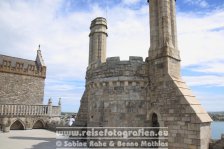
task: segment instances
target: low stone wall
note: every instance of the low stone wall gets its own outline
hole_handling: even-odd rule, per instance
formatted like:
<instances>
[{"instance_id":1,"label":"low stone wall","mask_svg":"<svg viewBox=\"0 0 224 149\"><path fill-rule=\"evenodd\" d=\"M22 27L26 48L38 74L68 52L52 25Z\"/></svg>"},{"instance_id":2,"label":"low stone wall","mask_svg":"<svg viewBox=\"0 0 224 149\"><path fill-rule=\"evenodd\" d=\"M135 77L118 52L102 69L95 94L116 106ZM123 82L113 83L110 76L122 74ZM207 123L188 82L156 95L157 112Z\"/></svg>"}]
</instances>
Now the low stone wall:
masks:
<instances>
[{"instance_id":1,"label":"low stone wall","mask_svg":"<svg viewBox=\"0 0 224 149\"><path fill-rule=\"evenodd\" d=\"M47 124L48 124L55 121L55 122L59 122L60 121L61 113L61 108L60 106L44 105L35 105L15 104L0 104L0 124L2 127L3 132L9 132L11 128L12 129L20 128L23 129L33 129L34 125L39 123L44 127L42 128L47 128ZM21 126L22 127L17 127L17 126Z\"/></svg>"}]
</instances>

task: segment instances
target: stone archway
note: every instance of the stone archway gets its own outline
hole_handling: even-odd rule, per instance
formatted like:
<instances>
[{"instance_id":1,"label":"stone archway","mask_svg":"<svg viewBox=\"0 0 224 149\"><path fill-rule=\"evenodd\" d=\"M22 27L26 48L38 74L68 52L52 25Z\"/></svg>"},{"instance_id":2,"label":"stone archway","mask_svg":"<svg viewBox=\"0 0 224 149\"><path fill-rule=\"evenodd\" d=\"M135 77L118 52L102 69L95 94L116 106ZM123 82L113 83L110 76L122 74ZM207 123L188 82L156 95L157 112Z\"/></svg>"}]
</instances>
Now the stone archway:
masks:
<instances>
[{"instance_id":1,"label":"stone archway","mask_svg":"<svg viewBox=\"0 0 224 149\"><path fill-rule=\"evenodd\" d=\"M25 128L23 124L20 120L17 120L13 123L12 124L10 127L10 130L24 130Z\"/></svg>"},{"instance_id":2,"label":"stone archway","mask_svg":"<svg viewBox=\"0 0 224 149\"><path fill-rule=\"evenodd\" d=\"M149 140L155 144L158 144L154 146L152 146L148 147L151 148L160 148L159 144L160 138L160 136L158 134L161 129L159 128L164 127L164 121L163 123L162 119L159 109L151 108L153 109L148 110L147 113L147 120L146 125L147 127L151 127L150 132L151 130L150 138Z\"/></svg>"},{"instance_id":3,"label":"stone archway","mask_svg":"<svg viewBox=\"0 0 224 149\"><path fill-rule=\"evenodd\" d=\"M44 124L42 120L38 120L34 123L33 128L34 129L44 129L44 127L45 129Z\"/></svg>"},{"instance_id":4,"label":"stone archway","mask_svg":"<svg viewBox=\"0 0 224 149\"><path fill-rule=\"evenodd\" d=\"M165 127L164 125L164 121L163 121L161 116L159 110L157 110L154 108L150 109L147 113L146 121L147 120L146 122L146 126L149 127L156 127L155 125L158 125L157 127ZM156 120L158 123L156 124ZM154 120L154 124L153 123Z\"/></svg>"},{"instance_id":5,"label":"stone archway","mask_svg":"<svg viewBox=\"0 0 224 149\"><path fill-rule=\"evenodd\" d=\"M152 127L160 127L160 125L158 121L158 115L155 113L153 113L151 119Z\"/></svg>"},{"instance_id":6,"label":"stone archway","mask_svg":"<svg viewBox=\"0 0 224 149\"><path fill-rule=\"evenodd\" d=\"M158 119L158 115L157 114L153 112L153 114L152 112L150 119L151 117L150 122L151 120L151 125L152 129L151 132L153 132L151 137L153 138L150 140L156 144L159 144L159 138L158 133L160 130L160 125ZM161 147L158 145L154 145L156 146L152 146L149 148L157 148Z\"/></svg>"}]
</instances>

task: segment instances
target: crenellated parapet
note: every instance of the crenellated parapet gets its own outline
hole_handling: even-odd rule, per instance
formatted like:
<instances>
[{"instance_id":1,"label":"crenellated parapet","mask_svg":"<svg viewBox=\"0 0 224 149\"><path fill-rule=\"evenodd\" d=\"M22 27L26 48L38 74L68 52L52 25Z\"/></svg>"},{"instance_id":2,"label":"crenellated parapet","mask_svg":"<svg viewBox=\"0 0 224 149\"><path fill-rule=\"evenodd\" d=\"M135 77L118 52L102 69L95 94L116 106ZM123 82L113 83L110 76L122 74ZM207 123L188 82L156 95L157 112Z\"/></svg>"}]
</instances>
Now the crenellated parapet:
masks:
<instances>
[{"instance_id":1,"label":"crenellated parapet","mask_svg":"<svg viewBox=\"0 0 224 149\"><path fill-rule=\"evenodd\" d=\"M41 55L39 50L38 49L37 57L36 61L29 60L13 57L4 55L0 55L0 72L16 74L30 76L38 77L42 78L46 78L46 67L43 63L42 57L40 57Z\"/></svg>"},{"instance_id":2,"label":"crenellated parapet","mask_svg":"<svg viewBox=\"0 0 224 149\"><path fill-rule=\"evenodd\" d=\"M105 63L100 63L92 65L88 69L86 75L87 85L94 83L92 82L97 82L102 86L106 84L107 85L120 84L131 84L136 81L136 84L140 84L146 80L147 80L147 67L146 62L144 62L142 57L129 56L129 60L125 61L121 61L119 57L111 57L107 58Z\"/></svg>"}]
</instances>

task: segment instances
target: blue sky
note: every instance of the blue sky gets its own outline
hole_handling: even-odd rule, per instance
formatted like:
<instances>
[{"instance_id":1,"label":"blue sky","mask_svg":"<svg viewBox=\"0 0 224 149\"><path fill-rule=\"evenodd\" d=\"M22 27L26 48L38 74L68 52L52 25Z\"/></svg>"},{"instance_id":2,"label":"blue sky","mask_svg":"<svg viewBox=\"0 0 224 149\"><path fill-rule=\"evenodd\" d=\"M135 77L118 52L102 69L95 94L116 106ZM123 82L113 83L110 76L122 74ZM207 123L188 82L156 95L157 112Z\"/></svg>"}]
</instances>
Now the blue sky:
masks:
<instances>
[{"instance_id":1,"label":"blue sky","mask_svg":"<svg viewBox=\"0 0 224 149\"><path fill-rule=\"evenodd\" d=\"M0 0L0 53L3 54L29 59L35 59L37 49L39 44L41 45L42 54L47 66L47 77L45 85L45 91L44 104L51 96L53 99L53 103L57 104L58 98L62 97L62 110L67 111L78 112L79 104L85 85L85 73L88 62L88 38L90 22L96 17L101 16L106 17L108 21L108 34L107 57L120 56L122 60L128 59L129 56L138 56L147 57L149 46L149 22L148 5L146 0L49 0ZM177 18L178 40L179 49L181 53L183 78L191 88L198 99L206 110L211 111L224 111L224 27L224 0L177 0Z\"/></svg>"}]
</instances>

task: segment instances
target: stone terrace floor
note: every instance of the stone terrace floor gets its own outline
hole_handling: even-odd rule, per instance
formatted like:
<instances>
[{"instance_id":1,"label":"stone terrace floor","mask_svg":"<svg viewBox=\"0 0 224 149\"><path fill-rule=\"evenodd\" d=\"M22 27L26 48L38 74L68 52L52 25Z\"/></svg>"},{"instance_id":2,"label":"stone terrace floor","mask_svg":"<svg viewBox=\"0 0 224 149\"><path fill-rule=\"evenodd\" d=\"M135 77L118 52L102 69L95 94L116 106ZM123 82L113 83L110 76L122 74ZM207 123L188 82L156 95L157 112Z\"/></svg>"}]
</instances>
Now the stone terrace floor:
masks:
<instances>
[{"instance_id":1,"label":"stone terrace floor","mask_svg":"<svg viewBox=\"0 0 224 149\"><path fill-rule=\"evenodd\" d=\"M48 130L39 129L35 129L33 130L12 130L8 133L4 133L0 132L0 148L3 149L56 149L55 140L56 140L56 136L55 132L48 131Z\"/></svg>"}]
</instances>

